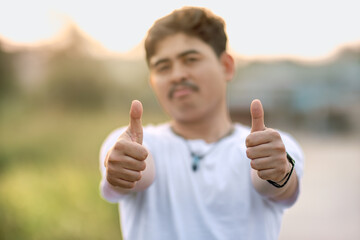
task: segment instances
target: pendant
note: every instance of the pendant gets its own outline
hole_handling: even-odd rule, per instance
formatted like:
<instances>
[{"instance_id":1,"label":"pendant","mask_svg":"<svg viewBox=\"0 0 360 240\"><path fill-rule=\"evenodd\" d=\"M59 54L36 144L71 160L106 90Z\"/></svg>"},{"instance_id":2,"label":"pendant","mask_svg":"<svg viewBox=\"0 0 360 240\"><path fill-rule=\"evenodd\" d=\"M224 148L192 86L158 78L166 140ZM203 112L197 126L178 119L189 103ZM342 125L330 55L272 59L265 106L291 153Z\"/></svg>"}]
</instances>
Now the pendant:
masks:
<instances>
[{"instance_id":1,"label":"pendant","mask_svg":"<svg viewBox=\"0 0 360 240\"><path fill-rule=\"evenodd\" d=\"M191 154L192 156L192 161L193 159L192 167L193 171L197 171L199 162L201 160L202 156L197 155L193 153Z\"/></svg>"}]
</instances>

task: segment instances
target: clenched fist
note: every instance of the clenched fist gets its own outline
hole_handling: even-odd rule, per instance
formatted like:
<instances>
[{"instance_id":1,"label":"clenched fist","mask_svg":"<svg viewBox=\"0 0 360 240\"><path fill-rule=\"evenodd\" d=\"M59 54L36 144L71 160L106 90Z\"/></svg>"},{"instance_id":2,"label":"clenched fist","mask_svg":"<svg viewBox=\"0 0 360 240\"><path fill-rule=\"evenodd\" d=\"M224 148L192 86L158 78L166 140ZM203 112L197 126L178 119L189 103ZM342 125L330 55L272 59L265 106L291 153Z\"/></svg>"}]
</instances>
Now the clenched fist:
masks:
<instances>
[{"instance_id":1,"label":"clenched fist","mask_svg":"<svg viewBox=\"0 0 360 240\"><path fill-rule=\"evenodd\" d=\"M108 152L104 162L106 169L107 180L111 185L125 189L133 189L138 181L142 178L142 171L144 171L146 167L145 159L148 157L148 152L142 144L143 138L143 130L141 120L143 110L141 102L136 100L132 102L130 110L130 123L126 131L120 136L115 144Z\"/></svg>"},{"instance_id":2,"label":"clenched fist","mask_svg":"<svg viewBox=\"0 0 360 240\"><path fill-rule=\"evenodd\" d=\"M264 113L262 105L259 100L254 100L252 103L250 108L252 120L252 125L251 132L246 139L246 146L247 148L246 153L249 159L251 159L251 167L256 170L259 177L264 180L270 180L277 183L285 181L287 175L290 171L291 167L287 159L287 155L285 147L280 135L276 130L270 128L266 128L264 122Z\"/></svg>"}]
</instances>

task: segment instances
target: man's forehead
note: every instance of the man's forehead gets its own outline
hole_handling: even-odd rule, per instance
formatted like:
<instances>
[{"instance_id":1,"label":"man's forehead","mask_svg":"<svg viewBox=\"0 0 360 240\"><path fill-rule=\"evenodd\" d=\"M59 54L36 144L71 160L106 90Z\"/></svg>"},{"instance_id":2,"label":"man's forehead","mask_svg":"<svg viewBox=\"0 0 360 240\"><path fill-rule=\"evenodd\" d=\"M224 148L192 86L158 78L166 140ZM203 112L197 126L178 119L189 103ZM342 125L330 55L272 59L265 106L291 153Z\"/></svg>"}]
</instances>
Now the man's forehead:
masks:
<instances>
[{"instance_id":1,"label":"man's forehead","mask_svg":"<svg viewBox=\"0 0 360 240\"><path fill-rule=\"evenodd\" d=\"M170 61L171 59L175 59L179 58L184 57L190 54L201 54L201 50L195 49L197 48L193 48L189 47L191 48L184 49L180 51L175 51L171 54L154 54L150 59L150 65L155 65L157 62L166 60Z\"/></svg>"},{"instance_id":2,"label":"man's forehead","mask_svg":"<svg viewBox=\"0 0 360 240\"><path fill-rule=\"evenodd\" d=\"M157 43L155 48L155 52L151 58L150 57L150 62L155 61L152 59L167 58L174 58L180 54L184 52L188 51L191 49L198 50L196 51L201 52L200 48L201 49L205 47L203 46L207 44L203 42L203 41L196 37L187 35L183 33L178 33L171 35L161 40Z\"/></svg>"}]
</instances>

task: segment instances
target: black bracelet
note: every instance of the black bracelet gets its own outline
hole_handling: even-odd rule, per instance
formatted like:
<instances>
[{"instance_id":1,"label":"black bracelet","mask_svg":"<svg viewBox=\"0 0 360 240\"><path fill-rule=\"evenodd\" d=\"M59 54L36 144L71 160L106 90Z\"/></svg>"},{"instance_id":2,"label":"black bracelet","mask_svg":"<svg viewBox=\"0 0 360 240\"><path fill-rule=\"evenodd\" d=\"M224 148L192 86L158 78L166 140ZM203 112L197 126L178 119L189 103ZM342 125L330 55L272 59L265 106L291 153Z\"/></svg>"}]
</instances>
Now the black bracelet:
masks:
<instances>
[{"instance_id":1,"label":"black bracelet","mask_svg":"<svg viewBox=\"0 0 360 240\"><path fill-rule=\"evenodd\" d=\"M281 185L273 181L269 180L267 180L269 183L278 188L281 188L285 186L289 180L292 174L294 168L295 162L289 154L287 152L287 158L290 163L292 166L292 167L289 173L287 173L287 174L284 178L284 179L286 178L285 182L282 184ZM283 181L282 179L280 182Z\"/></svg>"}]
</instances>

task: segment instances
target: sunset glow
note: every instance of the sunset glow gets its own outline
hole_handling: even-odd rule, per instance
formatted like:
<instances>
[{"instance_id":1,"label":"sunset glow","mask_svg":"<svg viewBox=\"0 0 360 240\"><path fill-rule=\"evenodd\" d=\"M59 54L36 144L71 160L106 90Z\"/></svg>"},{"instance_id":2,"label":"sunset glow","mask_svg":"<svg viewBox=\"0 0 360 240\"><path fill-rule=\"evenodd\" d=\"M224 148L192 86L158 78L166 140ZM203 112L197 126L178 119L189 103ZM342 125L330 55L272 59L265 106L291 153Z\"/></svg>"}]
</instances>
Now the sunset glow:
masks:
<instances>
[{"instance_id":1,"label":"sunset glow","mask_svg":"<svg viewBox=\"0 0 360 240\"><path fill-rule=\"evenodd\" d=\"M315 1L302 0L290 1L281 0L273 1L233 1L229 0L217 1L179 1L175 2L162 0L146 1L135 0L131 1L45 1L37 0L31 1L9 0L2 0L0 10L0 38L13 44L20 45L38 44L55 38L70 22L76 24L79 28L98 42L107 50L121 53L128 52L142 41L148 29L156 19L169 13L174 9L187 5L192 5L206 7L224 18L226 22L230 48L236 53L249 57L295 56L301 58L319 58L329 55L338 47L349 43L360 42L360 32L357 27L360 19L357 1L342 0L328 1L319 0Z\"/></svg>"}]
</instances>

